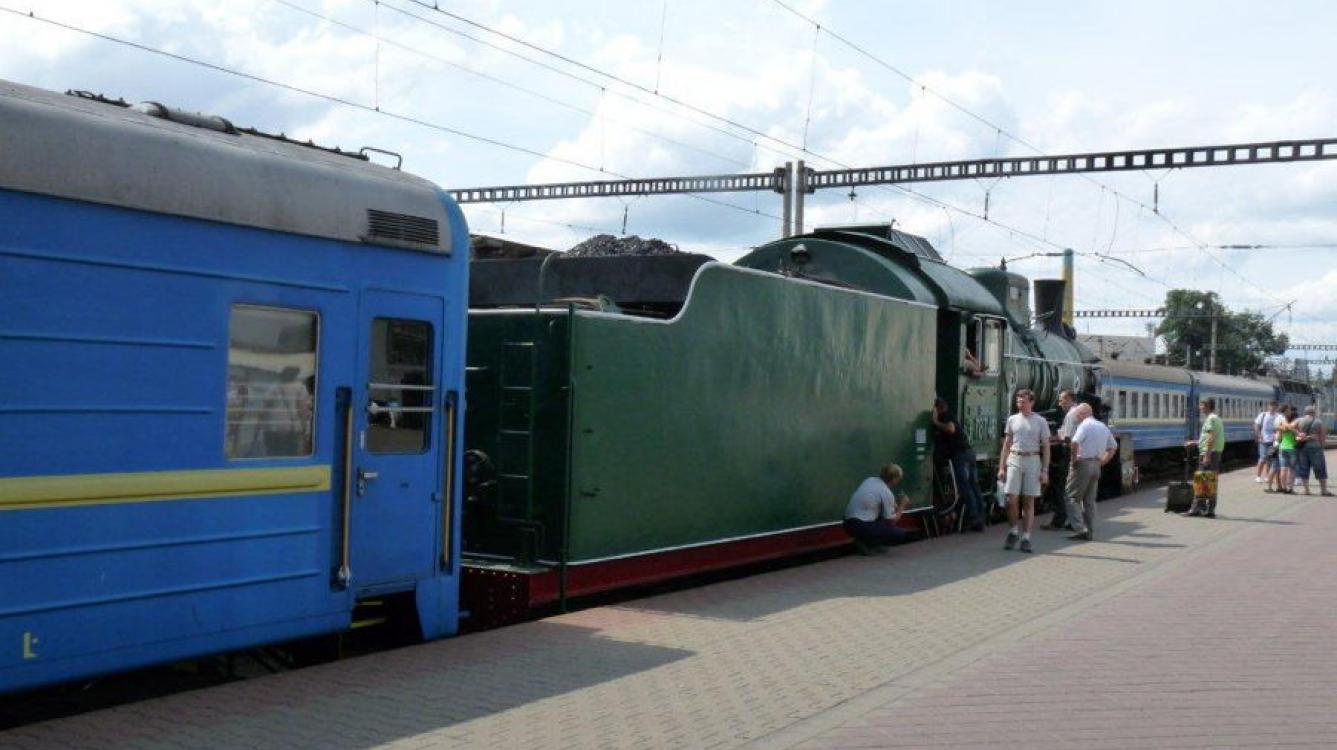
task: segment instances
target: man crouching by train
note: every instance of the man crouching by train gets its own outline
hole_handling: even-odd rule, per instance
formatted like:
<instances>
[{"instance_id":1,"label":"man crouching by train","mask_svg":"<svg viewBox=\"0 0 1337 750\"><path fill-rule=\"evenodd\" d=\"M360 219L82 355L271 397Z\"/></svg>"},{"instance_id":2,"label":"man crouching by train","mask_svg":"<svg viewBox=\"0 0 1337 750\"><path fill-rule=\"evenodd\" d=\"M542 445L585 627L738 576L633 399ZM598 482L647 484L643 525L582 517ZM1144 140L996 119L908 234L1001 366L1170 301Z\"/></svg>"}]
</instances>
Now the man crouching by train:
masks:
<instances>
[{"instance_id":1,"label":"man crouching by train","mask_svg":"<svg viewBox=\"0 0 1337 750\"><path fill-rule=\"evenodd\" d=\"M910 534L896 525L910 499L904 495L898 504L893 490L903 479L903 469L892 462L882 466L878 476L865 479L852 495L846 509L843 527L854 540L859 551L864 554L873 554L882 547L901 544L910 541Z\"/></svg>"},{"instance_id":2,"label":"man crouching by train","mask_svg":"<svg viewBox=\"0 0 1337 750\"><path fill-rule=\"evenodd\" d=\"M1028 388L1017 391L1015 402L1018 411L1007 419L999 462L998 480L1005 481L1004 491L1007 497L1007 512L1011 526L1003 548L1013 550L1020 538L1020 551L1029 553L1033 552L1030 536L1033 527L1035 501L1049 481L1050 449L1050 429L1045 418L1033 412L1034 394Z\"/></svg>"}]
</instances>

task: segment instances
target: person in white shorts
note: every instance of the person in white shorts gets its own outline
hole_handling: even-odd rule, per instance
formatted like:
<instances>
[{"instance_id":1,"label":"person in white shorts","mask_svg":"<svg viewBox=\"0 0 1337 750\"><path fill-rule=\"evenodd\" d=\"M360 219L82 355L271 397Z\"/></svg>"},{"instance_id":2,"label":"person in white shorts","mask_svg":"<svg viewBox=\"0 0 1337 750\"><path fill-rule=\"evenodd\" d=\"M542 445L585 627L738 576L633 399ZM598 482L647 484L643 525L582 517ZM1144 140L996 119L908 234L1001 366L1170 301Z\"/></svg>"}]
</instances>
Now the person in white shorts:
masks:
<instances>
[{"instance_id":1,"label":"person in white shorts","mask_svg":"<svg viewBox=\"0 0 1337 750\"><path fill-rule=\"evenodd\" d=\"M1020 552L1032 553L1030 536L1034 521L1035 501L1047 484L1050 461L1049 424L1044 418L1033 412L1034 395L1028 388L1017 391L1015 403L1018 411L1007 419L999 462L998 480L1005 481L1004 491L1007 497L1007 511L1011 526L1003 548L1012 550L1020 538Z\"/></svg>"}]
</instances>

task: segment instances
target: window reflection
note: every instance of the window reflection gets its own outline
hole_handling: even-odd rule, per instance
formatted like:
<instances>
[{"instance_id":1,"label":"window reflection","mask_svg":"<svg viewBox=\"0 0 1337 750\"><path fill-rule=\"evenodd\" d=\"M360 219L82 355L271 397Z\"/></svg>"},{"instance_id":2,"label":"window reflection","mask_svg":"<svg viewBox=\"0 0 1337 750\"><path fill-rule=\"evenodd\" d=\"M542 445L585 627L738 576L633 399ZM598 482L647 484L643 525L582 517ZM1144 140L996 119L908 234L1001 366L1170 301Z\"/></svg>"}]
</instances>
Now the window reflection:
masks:
<instances>
[{"instance_id":1,"label":"window reflection","mask_svg":"<svg viewBox=\"0 0 1337 750\"><path fill-rule=\"evenodd\" d=\"M369 399L368 407L367 450L379 453L420 453L428 449L434 388L431 378L432 326L427 322L377 318L372 322L371 349L371 378L368 385Z\"/></svg>"},{"instance_id":2,"label":"window reflection","mask_svg":"<svg viewBox=\"0 0 1337 750\"><path fill-rule=\"evenodd\" d=\"M310 312L242 305L232 307L229 329L225 454L229 459L310 456L313 451L314 398L316 375L318 324L316 315Z\"/></svg>"}]
</instances>

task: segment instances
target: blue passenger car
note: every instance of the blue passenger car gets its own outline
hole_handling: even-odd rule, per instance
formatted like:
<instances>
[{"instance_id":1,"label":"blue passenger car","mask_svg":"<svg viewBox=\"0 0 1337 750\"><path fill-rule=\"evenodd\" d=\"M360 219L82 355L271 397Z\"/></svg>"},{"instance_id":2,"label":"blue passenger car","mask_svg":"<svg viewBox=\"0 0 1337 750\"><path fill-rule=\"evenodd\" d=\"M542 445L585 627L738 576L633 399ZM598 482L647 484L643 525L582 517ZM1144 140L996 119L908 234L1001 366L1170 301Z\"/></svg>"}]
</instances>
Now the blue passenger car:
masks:
<instances>
[{"instance_id":1,"label":"blue passenger car","mask_svg":"<svg viewBox=\"0 0 1337 750\"><path fill-rule=\"evenodd\" d=\"M1193 377L1184 369L1109 360L1104 363L1101 384L1102 401L1111 407L1110 426L1118 433L1132 434L1136 451L1152 451L1182 446L1188 437L1189 421L1196 409L1193 393Z\"/></svg>"},{"instance_id":2,"label":"blue passenger car","mask_svg":"<svg viewBox=\"0 0 1337 750\"><path fill-rule=\"evenodd\" d=\"M62 95L0 81L0 414L0 692L347 628L358 600L400 592L415 600L423 637L447 636L457 630L459 430L467 295L467 229L459 209L431 183L349 154L236 128L226 121L146 105L128 107L85 95Z\"/></svg>"},{"instance_id":3,"label":"blue passenger car","mask_svg":"<svg viewBox=\"0 0 1337 750\"><path fill-rule=\"evenodd\" d=\"M1132 434L1137 452L1155 451L1182 446L1186 440L1196 438L1201 425L1198 403L1209 396L1217 402L1216 412L1223 420L1228 444L1253 443L1253 422L1256 415L1266 408L1268 401L1277 396L1274 382L1192 371L1180 368L1112 361L1105 362L1101 388L1102 400L1111 406L1111 426L1118 432Z\"/></svg>"},{"instance_id":4,"label":"blue passenger car","mask_svg":"<svg viewBox=\"0 0 1337 750\"><path fill-rule=\"evenodd\" d=\"M1253 425L1256 416L1267 408L1268 402L1276 398L1277 388L1274 381L1261 381L1238 377L1198 372L1194 374L1196 397L1199 401L1209 397L1215 399L1217 413L1224 422L1227 444L1254 443ZM1193 421L1194 437L1202 424L1195 411Z\"/></svg>"}]
</instances>

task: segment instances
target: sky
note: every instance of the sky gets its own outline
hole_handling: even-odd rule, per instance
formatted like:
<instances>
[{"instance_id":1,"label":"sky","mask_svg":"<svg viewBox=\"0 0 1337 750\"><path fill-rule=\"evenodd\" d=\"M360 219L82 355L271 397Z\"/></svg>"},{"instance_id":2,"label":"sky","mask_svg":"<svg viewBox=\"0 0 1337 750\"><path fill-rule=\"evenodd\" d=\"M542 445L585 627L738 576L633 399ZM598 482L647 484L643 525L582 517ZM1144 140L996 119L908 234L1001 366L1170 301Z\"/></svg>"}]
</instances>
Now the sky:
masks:
<instances>
[{"instance_id":1,"label":"sky","mask_svg":"<svg viewBox=\"0 0 1337 750\"><path fill-rule=\"evenodd\" d=\"M451 188L636 177L763 172L800 157L817 169L987 157L1337 137L1337 90L1328 72L1337 68L1337 5L1318 2L864 2L860 0L548 0L234 0L212 3L171 0L0 0L0 78L57 90L79 89L225 116L232 122L348 148L371 146L402 154L405 169ZM886 222L929 239L950 262L963 268L999 263L1035 279L1058 276L1058 260L1043 255L1069 246L1077 252L1077 309L1155 308L1170 287L1216 291L1231 309L1260 311L1297 342L1337 344L1337 161L1034 178L821 191L808 199L807 226ZM564 249L600 231L638 233L728 261L780 235L778 194L735 194L466 205L471 229ZM1145 334L1147 320L1077 320L1079 332Z\"/></svg>"}]
</instances>

